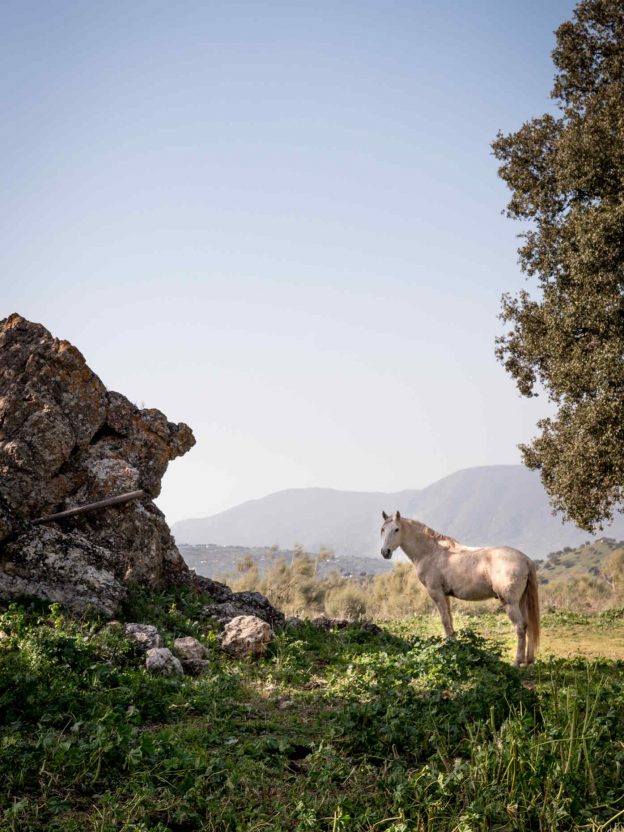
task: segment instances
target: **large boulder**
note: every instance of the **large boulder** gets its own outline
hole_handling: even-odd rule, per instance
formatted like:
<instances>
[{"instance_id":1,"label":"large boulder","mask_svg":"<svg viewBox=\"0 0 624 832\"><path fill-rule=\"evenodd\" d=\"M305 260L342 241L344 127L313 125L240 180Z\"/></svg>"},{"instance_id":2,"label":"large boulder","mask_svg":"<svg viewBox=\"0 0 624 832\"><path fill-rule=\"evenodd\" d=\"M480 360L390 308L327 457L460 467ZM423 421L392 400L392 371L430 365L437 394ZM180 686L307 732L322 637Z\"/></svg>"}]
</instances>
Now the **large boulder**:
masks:
<instances>
[{"instance_id":1,"label":"large boulder","mask_svg":"<svg viewBox=\"0 0 624 832\"><path fill-rule=\"evenodd\" d=\"M79 610L91 605L107 613L114 613L125 593L124 582L133 581L159 588L175 583L192 584L192 577L177 548L161 511L154 504L168 463L190 449L195 442L191 429L185 423L171 424L158 409L139 409L121 394L107 391L100 379L88 367L81 353L72 344L54 338L45 328L14 314L0 322L0 599L32 594ZM141 488L144 498L94 511L32 528L33 519Z\"/></svg>"},{"instance_id":2,"label":"large boulder","mask_svg":"<svg viewBox=\"0 0 624 832\"><path fill-rule=\"evenodd\" d=\"M57 528L36 526L0 548L0 598L11 599L26 596L35 596L61 604L79 613L90 606L112 616L126 596L125 586L114 575L114 557L108 549L90 542L85 536L77 532L64 533Z\"/></svg>"},{"instance_id":3,"label":"large boulder","mask_svg":"<svg viewBox=\"0 0 624 832\"><path fill-rule=\"evenodd\" d=\"M274 626L284 622L283 615L258 593L233 593L229 588L191 573L180 554L163 515L152 500L160 494L161 480L170 461L186 453L196 442L186 423L173 424L156 409L140 409L119 393L108 391L75 346L53 337L43 326L14 314L0 321L0 601L30 594L81 611L91 606L107 614L115 614L126 594L129 581L157 589L180 584L211 597L210 614L223 622L241 613L258 615ZM133 491L143 491L142 498L35 526L32 520Z\"/></svg>"}]
</instances>

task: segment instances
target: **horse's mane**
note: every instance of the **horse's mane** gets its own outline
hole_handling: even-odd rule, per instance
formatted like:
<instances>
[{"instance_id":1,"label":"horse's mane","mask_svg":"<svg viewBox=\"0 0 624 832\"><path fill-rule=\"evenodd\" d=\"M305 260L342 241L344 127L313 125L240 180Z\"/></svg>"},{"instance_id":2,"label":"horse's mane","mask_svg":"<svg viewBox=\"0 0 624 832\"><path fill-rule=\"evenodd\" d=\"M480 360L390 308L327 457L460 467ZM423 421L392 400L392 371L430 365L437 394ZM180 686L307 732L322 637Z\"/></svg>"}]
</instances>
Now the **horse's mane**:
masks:
<instances>
[{"instance_id":1,"label":"horse's mane","mask_svg":"<svg viewBox=\"0 0 624 832\"><path fill-rule=\"evenodd\" d=\"M461 544L455 539L449 536L436 531L420 521L412 520L408 520L408 522L417 526L422 533L429 537L434 539L438 544L444 548L451 549L461 546Z\"/></svg>"}]
</instances>

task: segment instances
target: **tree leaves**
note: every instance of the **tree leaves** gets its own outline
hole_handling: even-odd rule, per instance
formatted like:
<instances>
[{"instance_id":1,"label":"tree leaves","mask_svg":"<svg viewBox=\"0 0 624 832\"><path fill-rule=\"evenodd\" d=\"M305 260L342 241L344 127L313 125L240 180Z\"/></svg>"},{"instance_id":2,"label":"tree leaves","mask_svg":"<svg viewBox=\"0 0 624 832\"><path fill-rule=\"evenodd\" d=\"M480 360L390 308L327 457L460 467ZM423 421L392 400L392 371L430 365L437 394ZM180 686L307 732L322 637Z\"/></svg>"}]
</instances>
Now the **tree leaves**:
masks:
<instances>
[{"instance_id":1,"label":"tree leaves","mask_svg":"<svg viewBox=\"0 0 624 832\"><path fill-rule=\"evenodd\" d=\"M616 0L581 0L572 19L558 28L553 60L557 69L552 95L561 110L559 118L547 114L525 123L518 131L507 136L499 134L493 144L494 155L501 163L498 173L512 191L506 214L511 218L530 222L519 251L521 269L535 281L536 291L503 296L500 319L511 327L497 340L496 354L523 396L534 396L539 384L558 408L558 417L539 422L541 433L531 444L522 447L524 463L540 472L555 509L591 532L620 507L624 475L624 219L624 7Z\"/></svg>"}]
</instances>

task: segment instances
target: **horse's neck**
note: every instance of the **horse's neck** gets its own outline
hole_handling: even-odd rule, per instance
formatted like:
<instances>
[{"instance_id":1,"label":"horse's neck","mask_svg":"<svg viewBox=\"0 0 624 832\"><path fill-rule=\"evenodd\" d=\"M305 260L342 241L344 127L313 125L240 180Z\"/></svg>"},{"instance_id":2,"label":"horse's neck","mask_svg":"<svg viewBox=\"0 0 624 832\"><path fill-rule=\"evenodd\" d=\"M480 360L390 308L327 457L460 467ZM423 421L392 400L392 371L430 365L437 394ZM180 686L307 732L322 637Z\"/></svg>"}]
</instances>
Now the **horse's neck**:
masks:
<instances>
[{"instance_id":1,"label":"horse's neck","mask_svg":"<svg viewBox=\"0 0 624 832\"><path fill-rule=\"evenodd\" d=\"M425 534L415 521L405 526L405 531L402 535L401 547L407 556L414 562L419 561L430 556L435 555L440 553L440 548L435 539Z\"/></svg>"}]
</instances>

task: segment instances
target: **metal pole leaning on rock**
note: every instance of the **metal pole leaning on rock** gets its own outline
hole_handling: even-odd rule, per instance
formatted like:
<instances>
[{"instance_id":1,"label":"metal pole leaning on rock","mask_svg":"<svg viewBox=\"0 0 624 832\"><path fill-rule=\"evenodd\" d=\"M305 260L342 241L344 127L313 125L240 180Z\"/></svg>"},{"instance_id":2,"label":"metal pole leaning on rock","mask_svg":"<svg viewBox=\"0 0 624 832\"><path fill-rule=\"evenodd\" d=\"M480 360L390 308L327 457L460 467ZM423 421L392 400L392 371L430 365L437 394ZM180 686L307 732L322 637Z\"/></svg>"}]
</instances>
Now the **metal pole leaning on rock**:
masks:
<instances>
[{"instance_id":1,"label":"metal pole leaning on rock","mask_svg":"<svg viewBox=\"0 0 624 832\"><path fill-rule=\"evenodd\" d=\"M69 509L65 511L41 517L32 521L32 525L50 522L84 513L89 511L127 502L145 496L144 490L136 490L82 506Z\"/></svg>"}]
</instances>

